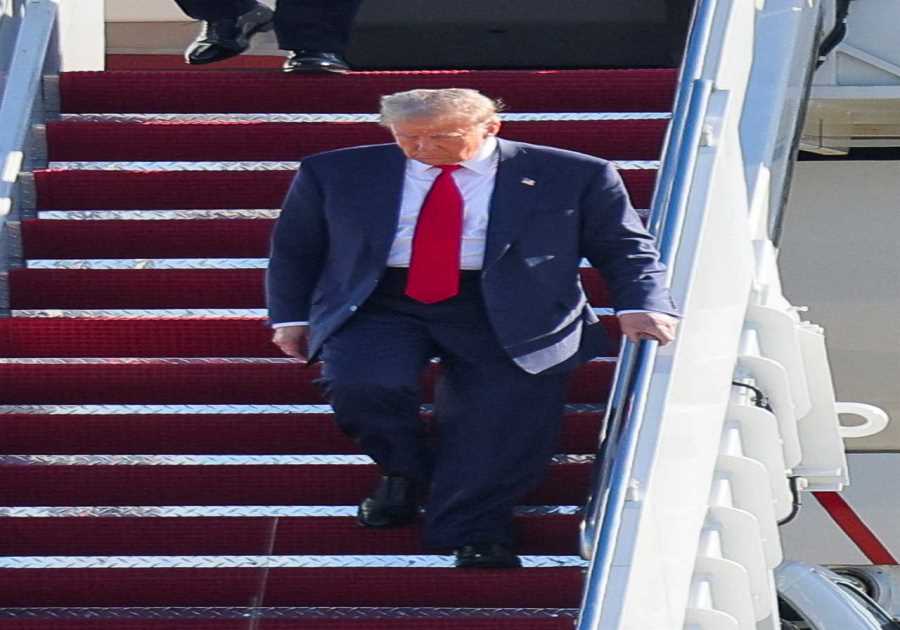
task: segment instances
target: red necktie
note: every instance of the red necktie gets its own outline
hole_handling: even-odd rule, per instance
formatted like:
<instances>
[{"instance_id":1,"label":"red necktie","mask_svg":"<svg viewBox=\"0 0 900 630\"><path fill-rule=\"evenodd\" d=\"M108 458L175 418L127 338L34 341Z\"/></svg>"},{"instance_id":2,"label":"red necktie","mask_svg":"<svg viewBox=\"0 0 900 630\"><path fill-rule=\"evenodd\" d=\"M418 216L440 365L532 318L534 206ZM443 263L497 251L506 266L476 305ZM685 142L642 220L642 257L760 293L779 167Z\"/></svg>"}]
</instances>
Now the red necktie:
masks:
<instances>
[{"instance_id":1,"label":"red necktie","mask_svg":"<svg viewBox=\"0 0 900 630\"><path fill-rule=\"evenodd\" d=\"M463 198L451 174L461 166L456 165L441 165L441 172L435 180L424 201L416 223L406 289L406 295L422 303L436 303L457 295L459 290L460 257L463 217Z\"/></svg>"}]
</instances>

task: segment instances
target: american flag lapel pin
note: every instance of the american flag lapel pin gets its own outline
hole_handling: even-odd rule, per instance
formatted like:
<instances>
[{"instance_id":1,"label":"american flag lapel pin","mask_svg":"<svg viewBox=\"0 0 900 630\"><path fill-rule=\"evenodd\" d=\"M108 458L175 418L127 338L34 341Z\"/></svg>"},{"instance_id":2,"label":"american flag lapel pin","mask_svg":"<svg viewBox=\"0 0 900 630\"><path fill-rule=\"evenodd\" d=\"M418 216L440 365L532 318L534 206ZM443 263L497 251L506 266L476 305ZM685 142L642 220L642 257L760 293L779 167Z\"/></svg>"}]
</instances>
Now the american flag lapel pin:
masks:
<instances>
[{"instance_id":1,"label":"american flag lapel pin","mask_svg":"<svg viewBox=\"0 0 900 630\"><path fill-rule=\"evenodd\" d=\"M527 186L534 186L536 183L536 181L530 178L524 177L526 178L522 178L521 183Z\"/></svg>"}]
</instances>

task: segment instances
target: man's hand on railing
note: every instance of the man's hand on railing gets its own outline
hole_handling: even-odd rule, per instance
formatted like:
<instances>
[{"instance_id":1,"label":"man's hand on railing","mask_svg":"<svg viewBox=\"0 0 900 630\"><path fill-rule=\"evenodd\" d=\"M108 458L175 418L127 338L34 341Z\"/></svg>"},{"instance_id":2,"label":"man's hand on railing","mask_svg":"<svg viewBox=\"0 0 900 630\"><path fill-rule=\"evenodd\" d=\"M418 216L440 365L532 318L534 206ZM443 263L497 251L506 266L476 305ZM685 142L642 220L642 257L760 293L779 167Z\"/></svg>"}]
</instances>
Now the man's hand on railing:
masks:
<instances>
[{"instance_id":1,"label":"man's hand on railing","mask_svg":"<svg viewBox=\"0 0 900 630\"><path fill-rule=\"evenodd\" d=\"M308 331L308 326L304 325L292 325L280 327L275 329L272 341L285 354L289 356L300 360L306 363L307 359L305 350Z\"/></svg>"},{"instance_id":2,"label":"man's hand on railing","mask_svg":"<svg viewBox=\"0 0 900 630\"><path fill-rule=\"evenodd\" d=\"M675 317L660 312L628 312L618 314L621 329L623 334L631 341L637 342L643 339L656 339L660 345L666 345L674 339L678 321Z\"/></svg>"}]
</instances>

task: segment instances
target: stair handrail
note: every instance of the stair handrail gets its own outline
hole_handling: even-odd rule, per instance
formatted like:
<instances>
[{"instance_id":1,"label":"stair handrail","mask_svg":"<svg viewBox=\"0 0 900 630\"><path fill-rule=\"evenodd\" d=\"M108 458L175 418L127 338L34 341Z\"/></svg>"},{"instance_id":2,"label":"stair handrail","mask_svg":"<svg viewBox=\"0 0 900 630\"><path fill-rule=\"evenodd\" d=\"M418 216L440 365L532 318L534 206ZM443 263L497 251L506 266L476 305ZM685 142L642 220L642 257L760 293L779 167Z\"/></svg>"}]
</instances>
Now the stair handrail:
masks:
<instances>
[{"instance_id":1,"label":"stair handrail","mask_svg":"<svg viewBox=\"0 0 900 630\"><path fill-rule=\"evenodd\" d=\"M601 605L610 580L617 537L625 501L630 491L629 484L658 347L655 340L643 340L637 343L625 340L618 361L593 472L593 484L581 525L580 550L582 557L590 561L578 625L578 630L593 630L599 626ZM698 0L694 10L682 64L680 69L672 117L663 147L660 170L655 187L648 224L649 231L656 236L661 260L667 266L666 283L671 281L673 260L679 244L693 171L702 134L707 102L712 91L712 81L700 79L713 27L718 0Z\"/></svg>"},{"instance_id":2,"label":"stair handrail","mask_svg":"<svg viewBox=\"0 0 900 630\"><path fill-rule=\"evenodd\" d=\"M683 62L680 70L672 117L663 146L660 169L655 188L647 226L649 231L656 236L662 262L667 265L666 280L670 281L672 273L671 263L677 250L686 202L686 173L682 166L697 148L685 142L686 129L691 122L696 127L699 113L693 100L712 29L714 13L719 0L699 0L694 10ZM629 422L636 414L627 403L635 398L637 383L642 382L641 373L651 371L657 345L655 341L647 340L637 343L625 340L617 364L611 395L607 406L594 474L594 481L586 508L581 530L581 556L588 561L594 554L596 531L605 511L606 497L610 494L612 461L617 459L617 448L623 428L636 434L640 428ZM681 194L672 197L675 190L679 190ZM689 151L682 151L687 144Z\"/></svg>"},{"instance_id":3,"label":"stair handrail","mask_svg":"<svg viewBox=\"0 0 900 630\"><path fill-rule=\"evenodd\" d=\"M28 166L28 144L34 122L44 114L41 108L43 77L46 71L54 71L59 59L49 53L55 41L58 6L53 0L29 0L25 2L13 2L13 8L22 14L7 24L13 26L3 33L5 50L12 50L5 83L0 88L0 198L0 236L7 231L6 221L11 213L16 210L21 194L19 176ZM0 274L9 268L8 238L0 238ZM0 315L9 311L5 287L0 287Z\"/></svg>"}]
</instances>

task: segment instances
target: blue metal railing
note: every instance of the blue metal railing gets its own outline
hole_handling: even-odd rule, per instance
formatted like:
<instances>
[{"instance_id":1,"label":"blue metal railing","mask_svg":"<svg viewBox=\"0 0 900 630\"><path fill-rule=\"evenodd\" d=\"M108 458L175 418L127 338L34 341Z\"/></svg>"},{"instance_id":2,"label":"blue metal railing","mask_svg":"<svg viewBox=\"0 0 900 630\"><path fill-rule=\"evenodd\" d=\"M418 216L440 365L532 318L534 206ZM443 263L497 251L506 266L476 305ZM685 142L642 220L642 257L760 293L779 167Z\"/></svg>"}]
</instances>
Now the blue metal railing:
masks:
<instances>
[{"instance_id":1,"label":"blue metal railing","mask_svg":"<svg viewBox=\"0 0 900 630\"><path fill-rule=\"evenodd\" d=\"M625 342L619 359L594 470L594 481L582 524L581 555L590 561L577 629L594 630L599 626L602 605L609 583L621 520L645 409L645 404L655 363L658 345L656 341ZM672 119L663 149L662 163L652 202L648 228L657 238L662 262L667 265L667 281L671 281L673 260L679 244L708 102L713 86L711 81L700 79L709 44L718 0L697 0L679 78Z\"/></svg>"},{"instance_id":2,"label":"blue metal railing","mask_svg":"<svg viewBox=\"0 0 900 630\"><path fill-rule=\"evenodd\" d=\"M8 216L20 207L21 190L19 177L22 171L32 166L28 148L34 123L44 121L42 78L46 73L55 72L58 67L58 57L54 46L58 5L50 0L32 0L25 2L14 0L11 6L16 16L2 22L0 49L10 52L6 82L0 85L0 173L0 274L8 269L10 260L9 241L6 237ZM0 276L0 315L8 314L8 297L5 284L5 276Z\"/></svg>"}]
</instances>

